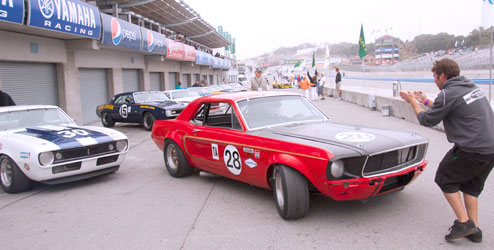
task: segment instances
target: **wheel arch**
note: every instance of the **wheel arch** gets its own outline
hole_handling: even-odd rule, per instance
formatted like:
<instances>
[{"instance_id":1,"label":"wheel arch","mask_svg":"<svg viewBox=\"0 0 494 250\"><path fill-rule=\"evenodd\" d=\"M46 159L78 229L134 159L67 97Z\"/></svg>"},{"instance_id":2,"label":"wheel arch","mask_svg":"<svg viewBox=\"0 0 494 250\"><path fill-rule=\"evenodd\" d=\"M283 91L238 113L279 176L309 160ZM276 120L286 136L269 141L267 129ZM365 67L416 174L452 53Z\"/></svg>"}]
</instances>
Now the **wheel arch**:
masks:
<instances>
[{"instance_id":1,"label":"wheel arch","mask_svg":"<svg viewBox=\"0 0 494 250\"><path fill-rule=\"evenodd\" d=\"M316 181L313 175L309 170L307 166L301 158L300 156L295 156L288 154L277 154L272 156L269 162L269 166L266 171L265 175L267 184L271 189L271 181L273 172L275 167L279 165L283 165L289 167L302 174L307 180L309 185L315 186Z\"/></svg>"}]
</instances>

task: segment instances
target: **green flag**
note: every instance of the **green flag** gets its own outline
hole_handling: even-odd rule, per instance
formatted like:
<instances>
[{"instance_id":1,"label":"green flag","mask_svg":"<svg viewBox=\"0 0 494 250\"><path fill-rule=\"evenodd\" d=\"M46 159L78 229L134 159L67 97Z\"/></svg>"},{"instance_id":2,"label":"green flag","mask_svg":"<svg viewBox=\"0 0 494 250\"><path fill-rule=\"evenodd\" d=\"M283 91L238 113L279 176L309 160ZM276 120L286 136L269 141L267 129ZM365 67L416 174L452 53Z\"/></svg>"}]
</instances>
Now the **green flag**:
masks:
<instances>
[{"instance_id":1,"label":"green flag","mask_svg":"<svg viewBox=\"0 0 494 250\"><path fill-rule=\"evenodd\" d=\"M359 57L362 58L366 56L367 54L365 40L363 28L363 24L361 24L361 28L359 42Z\"/></svg>"},{"instance_id":2,"label":"green flag","mask_svg":"<svg viewBox=\"0 0 494 250\"><path fill-rule=\"evenodd\" d=\"M294 66L295 68L300 66L301 65L301 61L299 59Z\"/></svg>"},{"instance_id":3,"label":"green flag","mask_svg":"<svg viewBox=\"0 0 494 250\"><path fill-rule=\"evenodd\" d=\"M315 52L313 52L312 63L312 67L315 67Z\"/></svg>"}]
</instances>

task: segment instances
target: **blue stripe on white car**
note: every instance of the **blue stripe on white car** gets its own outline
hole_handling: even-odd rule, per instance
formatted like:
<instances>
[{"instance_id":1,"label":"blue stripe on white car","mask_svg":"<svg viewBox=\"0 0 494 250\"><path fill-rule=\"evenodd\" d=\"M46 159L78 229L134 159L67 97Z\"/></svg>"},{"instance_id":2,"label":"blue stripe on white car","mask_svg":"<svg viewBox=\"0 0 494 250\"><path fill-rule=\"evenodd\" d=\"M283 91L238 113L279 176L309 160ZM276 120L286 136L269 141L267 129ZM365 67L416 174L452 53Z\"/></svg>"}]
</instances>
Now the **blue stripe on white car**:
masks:
<instances>
[{"instance_id":1,"label":"blue stripe on white car","mask_svg":"<svg viewBox=\"0 0 494 250\"><path fill-rule=\"evenodd\" d=\"M99 143L103 143L110 142L114 140L113 138L103 133L83 128L75 127L42 126L38 127L28 128L24 131L18 132L16 133L34 137L48 141L55 144L62 149L78 147L92 145Z\"/></svg>"}]
</instances>

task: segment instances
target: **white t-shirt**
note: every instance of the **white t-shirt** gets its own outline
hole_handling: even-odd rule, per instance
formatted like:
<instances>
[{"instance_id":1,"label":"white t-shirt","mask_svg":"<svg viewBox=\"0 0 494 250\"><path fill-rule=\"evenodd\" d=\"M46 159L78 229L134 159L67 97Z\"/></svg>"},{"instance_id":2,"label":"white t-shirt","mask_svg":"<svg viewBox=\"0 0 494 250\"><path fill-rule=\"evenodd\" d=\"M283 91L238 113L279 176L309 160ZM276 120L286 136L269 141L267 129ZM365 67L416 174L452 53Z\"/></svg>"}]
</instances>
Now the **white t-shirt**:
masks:
<instances>
[{"instance_id":1,"label":"white t-shirt","mask_svg":"<svg viewBox=\"0 0 494 250\"><path fill-rule=\"evenodd\" d=\"M326 77L321 77L319 82L319 86L324 86L326 82Z\"/></svg>"}]
</instances>

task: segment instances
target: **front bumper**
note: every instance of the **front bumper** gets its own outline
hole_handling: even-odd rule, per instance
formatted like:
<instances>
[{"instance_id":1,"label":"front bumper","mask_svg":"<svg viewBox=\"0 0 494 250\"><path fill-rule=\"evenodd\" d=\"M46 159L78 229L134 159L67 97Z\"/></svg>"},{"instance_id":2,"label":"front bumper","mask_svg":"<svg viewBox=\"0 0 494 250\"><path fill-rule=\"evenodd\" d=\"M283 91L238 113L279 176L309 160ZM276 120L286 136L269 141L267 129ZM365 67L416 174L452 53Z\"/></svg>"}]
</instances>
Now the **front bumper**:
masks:
<instances>
[{"instance_id":1,"label":"front bumper","mask_svg":"<svg viewBox=\"0 0 494 250\"><path fill-rule=\"evenodd\" d=\"M331 181L326 181L323 190L319 189L323 194L337 201L350 200L366 200L376 196L400 190L409 184L423 172L427 164L427 161L422 161L421 163L397 172L386 174L370 177L366 177L355 179L350 179Z\"/></svg>"}]
</instances>

